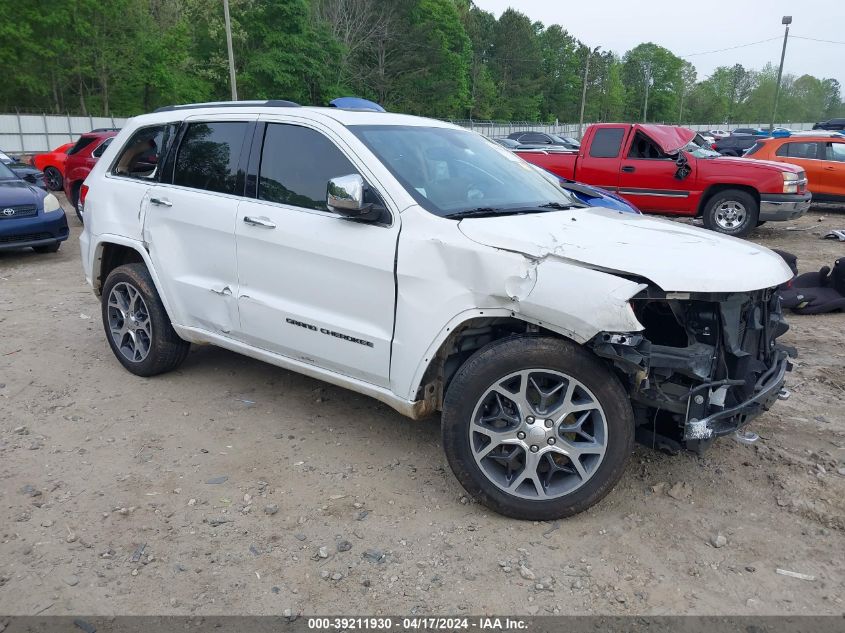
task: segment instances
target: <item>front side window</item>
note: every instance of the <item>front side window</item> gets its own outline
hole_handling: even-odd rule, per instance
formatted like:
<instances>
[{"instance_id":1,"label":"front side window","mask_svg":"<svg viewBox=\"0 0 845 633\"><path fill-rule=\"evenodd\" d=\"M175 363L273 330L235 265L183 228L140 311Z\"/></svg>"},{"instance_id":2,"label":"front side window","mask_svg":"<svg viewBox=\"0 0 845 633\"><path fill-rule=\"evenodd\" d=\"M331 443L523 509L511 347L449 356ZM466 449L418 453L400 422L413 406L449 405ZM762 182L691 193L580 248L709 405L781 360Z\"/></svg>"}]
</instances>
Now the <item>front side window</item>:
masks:
<instances>
[{"instance_id":1,"label":"front side window","mask_svg":"<svg viewBox=\"0 0 845 633\"><path fill-rule=\"evenodd\" d=\"M828 143L826 150L826 159L828 160L840 162L845 162L845 143Z\"/></svg>"},{"instance_id":2,"label":"front side window","mask_svg":"<svg viewBox=\"0 0 845 633\"><path fill-rule=\"evenodd\" d=\"M245 122L227 122L199 122L189 124L179 147L174 168L173 184L207 191L231 194L242 193L243 174L238 171L240 157L249 123Z\"/></svg>"},{"instance_id":3,"label":"front side window","mask_svg":"<svg viewBox=\"0 0 845 633\"><path fill-rule=\"evenodd\" d=\"M177 124L164 124L166 125L150 126L136 131L124 147L116 161L112 173L116 175L145 180L155 180L159 174L164 157L175 135Z\"/></svg>"},{"instance_id":4,"label":"front side window","mask_svg":"<svg viewBox=\"0 0 845 633\"><path fill-rule=\"evenodd\" d=\"M328 181L333 178L358 173L354 166L326 136L312 129L295 125L269 123L266 129L259 170L258 199L265 200L303 208L327 211L326 194Z\"/></svg>"},{"instance_id":5,"label":"front side window","mask_svg":"<svg viewBox=\"0 0 845 633\"><path fill-rule=\"evenodd\" d=\"M625 128L599 128L595 134L590 149L590 156L596 158L615 158L619 156L625 131Z\"/></svg>"},{"instance_id":6,"label":"front side window","mask_svg":"<svg viewBox=\"0 0 845 633\"><path fill-rule=\"evenodd\" d=\"M468 213L492 214L522 212L542 212L582 205L561 188L559 179L524 161L511 152L475 133L451 128L391 125L368 125L349 128L380 160L421 207L437 215L446 217Z\"/></svg>"},{"instance_id":7,"label":"front side window","mask_svg":"<svg viewBox=\"0 0 845 633\"><path fill-rule=\"evenodd\" d=\"M817 159L817 150L818 144L814 142L788 142L780 146L777 150L775 155L782 157L805 159Z\"/></svg>"}]
</instances>

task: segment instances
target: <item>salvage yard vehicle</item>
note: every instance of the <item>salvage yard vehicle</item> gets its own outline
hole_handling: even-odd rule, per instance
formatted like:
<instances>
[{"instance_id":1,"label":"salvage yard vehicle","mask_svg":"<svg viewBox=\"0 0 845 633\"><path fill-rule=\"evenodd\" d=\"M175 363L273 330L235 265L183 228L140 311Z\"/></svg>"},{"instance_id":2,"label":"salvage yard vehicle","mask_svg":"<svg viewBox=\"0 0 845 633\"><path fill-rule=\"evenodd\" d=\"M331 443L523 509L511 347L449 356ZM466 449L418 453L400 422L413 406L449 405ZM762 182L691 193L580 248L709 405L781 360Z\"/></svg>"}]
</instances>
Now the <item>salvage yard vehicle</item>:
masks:
<instances>
[{"instance_id":1,"label":"salvage yard vehicle","mask_svg":"<svg viewBox=\"0 0 845 633\"><path fill-rule=\"evenodd\" d=\"M845 202L845 133L820 131L808 133L794 133L787 136L758 140L753 148L748 151L745 156L757 159L790 163L803 169L807 175L808 187L815 201L841 203Z\"/></svg>"},{"instance_id":2,"label":"salvage yard vehicle","mask_svg":"<svg viewBox=\"0 0 845 633\"><path fill-rule=\"evenodd\" d=\"M786 329L774 289L793 275L781 257L765 248L690 226L583 204L547 175L483 136L444 122L397 114L304 107L281 101L170 106L130 120L89 174L82 203L86 222L80 240L85 278L100 298L105 337L119 363L139 377L175 370L185 359L191 344L212 344L371 396L415 420L441 411L443 445L452 470L468 492L495 511L518 518L545 520L579 513L602 499L622 476L635 438L697 450L745 426L776 400L789 367L787 350L776 342Z\"/></svg>"},{"instance_id":3,"label":"salvage yard vehicle","mask_svg":"<svg viewBox=\"0 0 845 633\"><path fill-rule=\"evenodd\" d=\"M38 253L52 253L58 251L62 241L66 240L69 234L66 217L57 198L43 189L23 180L4 164L0 163L0 250L6 250L30 247Z\"/></svg>"},{"instance_id":4,"label":"salvage yard vehicle","mask_svg":"<svg viewBox=\"0 0 845 633\"><path fill-rule=\"evenodd\" d=\"M588 128L579 151L575 153L546 150L516 150L526 160L558 175L616 192L646 213L701 217L706 228L732 236L745 236L761 222L794 220L805 213L811 201L804 172L798 167L783 163L743 160L724 157L704 146L695 132L683 127L643 124L596 124Z\"/></svg>"},{"instance_id":5,"label":"salvage yard vehicle","mask_svg":"<svg viewBox=\"0 0 845 633\"><path fill-rule=\"evenodd\" d=\"M17 158L12 157L4 152L0 151L0 162L14 172L16 176L30 184L43 189L47 188L45 181L44 175L40 170L33 166L23 162Z\"/></svg>"},{"instance_id":6,"label":"salvage yard vehicle","mask_svg":"<svg viewBox=\"0 0 845 633\"><path fill-rule=\"evenodd\" d=\"M65 168L68 152L76 143L65 143L51 151L35 155L30 160L30 164L43 172L47 187L53 191L61 191L63 187Z\"/></svg>"},{"instance_id":7,"label":"salvage yard vehicle","mask_svg":"<svg viewBox=\"0 0 845 633\"><path fill-rule=\"evenodd\" d=\"M67 152L64 175L62 186L68 200L74 208L80 222L84 222L81 201L83 197L83 183L93 167L108 147L113 137L117 134L117 130L108 128L109 129L98 129L81 135L74 145Z\"/></svg>"}]
</instances>

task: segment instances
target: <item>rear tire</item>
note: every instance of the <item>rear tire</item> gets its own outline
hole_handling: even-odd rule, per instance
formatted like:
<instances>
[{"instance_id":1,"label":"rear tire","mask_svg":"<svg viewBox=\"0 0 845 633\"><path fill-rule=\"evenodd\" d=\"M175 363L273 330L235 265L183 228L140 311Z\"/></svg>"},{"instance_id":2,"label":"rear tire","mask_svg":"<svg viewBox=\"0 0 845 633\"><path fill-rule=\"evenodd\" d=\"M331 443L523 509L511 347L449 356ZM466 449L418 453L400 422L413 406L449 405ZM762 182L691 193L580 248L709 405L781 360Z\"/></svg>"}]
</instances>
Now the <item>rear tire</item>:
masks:
<instances>
[{"instance_id":1,"label":"rear tire","mask_svg":"<svg viewBox=\"0 0 845 633\"><path fill-rule=\"evenodd\" d=\"M34 247L33 248L34 251L39 254L43 254L54 253L58 251L61 243L58 241L52 244Z\"/></svg>"},{"instance_id":2,"label":"rear tire","mask_svg":"<svg viewBox=\"0 0 845 633\"><path fill-rule=\"evenodd\" d=\"M139 376L151 376L171 371L180 365L188 355L190 344L179 337L174 330L146 266L141 263L132 263L117 267L108 276L103 288L101 304L102 319L107 339L115 356L128 371Z\"/></svg>"},{"instance_id":3,"label":"rear tire","mask_svg":"<svg viewBox=\"0 0 845 633\"><path fill-rule=\"evenodd\" d=\"M479 502L504 515L524 520L550 520L574 515L594 505L610 492L622 475L633 445L634 421L629 397L616 376L591 354L572 342L550 337L522 336L495 342L476 352L457 372L445 396L442 419L442 440L448 462L462 486Z\"/></svg>"},{"instance_id":4,"label":"rear tire","mask_svg":"<svg viewBox=\"0 0 845 633\"><path fill-rule=\"evenodd\" d=\"M703 220L705 228L724 234L736 237L743 237L749 234L757 225L759 214L759 205L756 199L746 191L735 189L729 189L718 192L707 201L703 214Z\"/></svg>"},{"instance_id":5,"label":"rear tire","mask_svg":"<svg viewBox=\"0 0 845 633\"><path fill-rule=\"evenodd\" d=\"M81 186L82 183L75 183L72 188L71 193L71 203L73 206L80 223L84 224L83 212L80 206L79 197Z\"/></svg>"},{"instance_id":6,"label":"rear tire","mask_svg":"<svg viewBox=\"0 0 845 633\"><path fill-rule=\"evenodd\" d=\"M51 166L45 168L44 173L45 182L50 190L55 191L61 191L63 184L63 178L59 170Z\"/></svg>"}]
</instances>

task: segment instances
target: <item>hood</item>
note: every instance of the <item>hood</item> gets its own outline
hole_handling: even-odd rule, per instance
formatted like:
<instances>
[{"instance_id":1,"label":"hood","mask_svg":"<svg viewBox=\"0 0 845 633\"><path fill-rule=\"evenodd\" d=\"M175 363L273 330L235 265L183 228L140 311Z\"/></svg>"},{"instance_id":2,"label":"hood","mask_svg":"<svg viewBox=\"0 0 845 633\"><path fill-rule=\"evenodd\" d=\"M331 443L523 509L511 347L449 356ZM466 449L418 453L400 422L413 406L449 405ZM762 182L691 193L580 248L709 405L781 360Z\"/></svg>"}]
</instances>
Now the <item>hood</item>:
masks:
<instances>
[{"instance_id":1,"label":"hood","mask_svg":"<svg viewBox=\"0 0 845 633\"><path fill-rule=\"evenodd\" d=\"M721 156L712 158L702 159L700 162L712 163L724 166L729 170L733 170L737 167L743 168L748 167L757 167L780 172L791 172L798 173L804 171L801 167L793 164L775 161L756 159L749 157L737 157Z\"/></svg>"},{"instance_id":2,"label":"hood","mask_svg":"<svg viewBox=\"0 0 845 633\"><path fill-rule=\"evenodd\" d=\"M3 207L35 204L41 207L43 199L47 194L47 192L30 185L22 180L14 179L0 180L0 212Z\"/></svg>"},{"instance_id":3,"label":"hood","mask_svg":"<svg viewBox=\"0 0 845 633\"><path fill-rule=\"evenodd\" d=\"M666 292L744 292L777 286L792 278L792 272L780 256L767 249L746 241L675 222L596 208L581 210L467 219L459 221L459 230L471 240L492 247L520 253L536 259L551 257L577 262L602 271L631 274L648 279Z\"/></svg>"},{"instance_id":4,"label":"hood","mask_svg":"<svg viewBox=\"0 0 845 633\"><path fill-rule=\"evenodd\" d=\"M650 124L634 125L635 131L640 130L657 144L664 153L673 155L695 138L696 132L686 128L674 126Z\"/></svg>"}]
</instances>

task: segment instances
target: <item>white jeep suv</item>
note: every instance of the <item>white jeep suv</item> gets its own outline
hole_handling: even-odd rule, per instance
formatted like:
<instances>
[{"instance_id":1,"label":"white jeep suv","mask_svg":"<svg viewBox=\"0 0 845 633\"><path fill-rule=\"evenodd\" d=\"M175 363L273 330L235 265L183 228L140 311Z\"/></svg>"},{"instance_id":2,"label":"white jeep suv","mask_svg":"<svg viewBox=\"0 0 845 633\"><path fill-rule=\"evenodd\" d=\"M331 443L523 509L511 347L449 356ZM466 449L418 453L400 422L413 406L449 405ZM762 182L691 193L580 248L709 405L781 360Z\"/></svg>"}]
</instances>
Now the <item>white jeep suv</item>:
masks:
<instances>
[{"instance_id":1,"label":"white jeep suv","mask_svg":"<svg viewBox=\"0 0 845 633\"><path fill-rule=\"evenodd\" d=\"M576 514L599 501L620 479L635 438L663 448L701 450L717 437L738 430L777 399L789 365L785 349L774 340L785 331L775 287L791 278L790 270L778 255L750 243L681 224L584 205L560 186L560 182L478 134L438 121L395 114L297 106L289 102L271 101L171 106L129 121L93 169L83 188L84 231L80 239L85 277L101 300L105 334L117 359L133 374L150 376L174 369L186 358L190 344L213 344L377 398L411 419L442 412L442 440L448 460L460 483L482 503L512 517L544 520Z\"/></svg>"}]
</instances>

